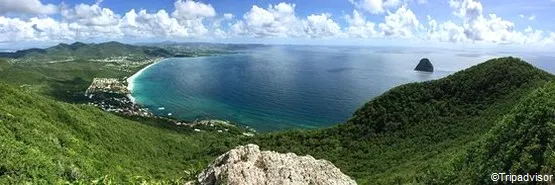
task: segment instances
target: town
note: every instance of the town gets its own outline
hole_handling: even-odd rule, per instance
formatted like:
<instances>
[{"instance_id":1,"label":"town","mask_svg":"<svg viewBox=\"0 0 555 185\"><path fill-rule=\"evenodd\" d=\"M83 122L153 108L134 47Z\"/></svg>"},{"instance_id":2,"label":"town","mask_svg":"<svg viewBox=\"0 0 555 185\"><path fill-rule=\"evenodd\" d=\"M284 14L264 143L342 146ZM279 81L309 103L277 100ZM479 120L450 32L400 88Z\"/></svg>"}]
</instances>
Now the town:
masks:
<instances>
[{"instance_id":1,"label":"town","mask_svg":"<svg viewBox=\"0 0 555 185\"><path fill-rule=\"evenodd\" d=\"M85 94L92 94L101 92L104 93L127 94L131 93L128 91L127 87L127 83L125 80L121 80L114 78L94 78L93 81L89 87L86 91Z\"/></svg>"},{"instance_id":2,"label":"town","mask_svg":"<svg viewBox=\"0 0 555 185\"><path fill-rule=\"evenodd\" d=\"M98 107L108 112L113 112L125 115L132 116L151 117L155 116L146 108L143 108L131 101L130 92L127 87L126 79L108 78L94 78L91 84L85 92L85 96L87 96L89 100L88 104Z\"/></svg>"}]
</instances>

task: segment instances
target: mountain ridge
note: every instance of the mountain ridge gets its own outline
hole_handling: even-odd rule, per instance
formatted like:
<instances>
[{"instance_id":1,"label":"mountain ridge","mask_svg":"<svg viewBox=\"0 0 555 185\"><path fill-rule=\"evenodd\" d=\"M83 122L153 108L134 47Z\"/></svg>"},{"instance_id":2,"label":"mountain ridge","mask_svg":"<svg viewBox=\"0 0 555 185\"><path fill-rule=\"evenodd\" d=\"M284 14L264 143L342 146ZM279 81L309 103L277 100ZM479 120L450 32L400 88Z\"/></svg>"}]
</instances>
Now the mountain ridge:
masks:
<instances>
[{"instance_id":1,"label":"mountain ridge","mask_svg":"<svg viewBox=\"0 0 555 185\"><path fill-rule=\"evenodd\" d=\"M172 57L173 55L171 52L164 49L152 46L137 46L113 41L100 43L90 43L88 44L80 42L75 42L71 44L63 43L50 47L42 49L34 48L23 50L19 50L15 52L0 52L0 57L19 59L24 59L40 61L59 60L71 58L84 60L93 59L103 59L111 57L128 57L134 60L138 60L151 57Z\"/></svg>"}]
</instances>

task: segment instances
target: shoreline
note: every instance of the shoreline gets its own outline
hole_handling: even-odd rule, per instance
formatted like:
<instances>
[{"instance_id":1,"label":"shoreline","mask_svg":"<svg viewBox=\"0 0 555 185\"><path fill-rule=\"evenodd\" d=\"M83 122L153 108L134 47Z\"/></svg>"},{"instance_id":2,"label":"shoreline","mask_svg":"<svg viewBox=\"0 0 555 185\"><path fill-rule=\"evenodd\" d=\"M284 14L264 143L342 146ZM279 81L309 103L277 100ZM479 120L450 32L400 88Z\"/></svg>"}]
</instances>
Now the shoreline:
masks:
<instances>
[{"instance_id":1,"label":"shoreline","mask_svg":"<svg viewBox=\"0 0 555 185\"><path fill-rule=\"evenodd\" d=\"M154 62L141 69L135 73L131 76L126 79L127 85L127 90L129 91L129 95L128 93L127 96L130 100L132 103L136 104L135 99L132 95L133 94L133 90L134 84L136 77L137 77L142 74L145 70L162 61L166 59L164 58L157 60Z\"/></svg>"}]
</instances>

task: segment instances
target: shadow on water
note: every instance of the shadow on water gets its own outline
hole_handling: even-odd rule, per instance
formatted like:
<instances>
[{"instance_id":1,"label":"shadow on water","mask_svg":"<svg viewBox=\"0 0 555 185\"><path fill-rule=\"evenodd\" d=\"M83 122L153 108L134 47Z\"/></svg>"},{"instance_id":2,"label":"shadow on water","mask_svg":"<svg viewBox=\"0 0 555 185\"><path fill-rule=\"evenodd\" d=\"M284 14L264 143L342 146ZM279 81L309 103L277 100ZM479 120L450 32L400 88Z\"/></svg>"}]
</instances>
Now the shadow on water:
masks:
<instances>
[{"instance_id":1,"label":"shadow on water","mask_svg":"<svg viewBox=\"0 0 555 185\"><path fill-rule=\"evenodd\" d=\"M416 76L419 82L420 81L425 81L430 80L433 75L433 72L428 72L418 71L414 71L415 74L416 72Z\"/></svg>"}]
</instances>

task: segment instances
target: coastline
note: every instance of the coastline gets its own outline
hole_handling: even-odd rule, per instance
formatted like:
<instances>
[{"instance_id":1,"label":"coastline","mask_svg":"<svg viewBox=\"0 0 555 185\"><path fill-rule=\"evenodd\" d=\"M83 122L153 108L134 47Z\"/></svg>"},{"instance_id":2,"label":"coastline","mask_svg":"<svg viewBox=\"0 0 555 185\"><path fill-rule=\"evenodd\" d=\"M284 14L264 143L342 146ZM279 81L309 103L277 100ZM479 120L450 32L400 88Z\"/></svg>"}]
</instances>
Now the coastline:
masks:
<instances>
[{"instance_id":1,"label":"coastline","mask_svg":"<svg viewBox=\"0 0 555 185\"><path fill-rule=\"evenodd\" d=\"M164 58L157 60L143 68L138 71L131 76L126 79L127 85L127 90L129 91L129 95L128 93L127 96L133 104L136 104L135 99L132 95L133 93L133 88L136 77L137 77L142 74L145 70L158 63L166 59Z\"/></svg>"}]
</instances>

